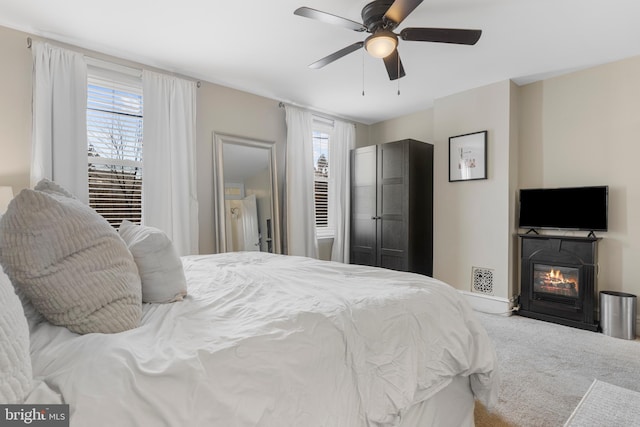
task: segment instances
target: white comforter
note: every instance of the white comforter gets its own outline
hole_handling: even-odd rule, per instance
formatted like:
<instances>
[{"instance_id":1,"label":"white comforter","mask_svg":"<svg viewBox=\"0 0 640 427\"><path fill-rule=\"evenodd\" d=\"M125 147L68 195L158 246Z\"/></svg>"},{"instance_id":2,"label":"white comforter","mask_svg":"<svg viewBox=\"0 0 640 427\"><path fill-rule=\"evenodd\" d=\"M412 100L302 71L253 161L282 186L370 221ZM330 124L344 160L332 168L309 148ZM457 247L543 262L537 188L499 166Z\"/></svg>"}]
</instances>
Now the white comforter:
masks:
<instances>
[{"instance_id":1,"label":"white comforter","mask_svg":"<svg viewBox=\"0 0 640 427\"><path fill-rule=\"evenodd\" d=\"M475 396L488 405L496 394L495 353L487 335L458 291L443 283L421 275L255 252L183 257L189 295L183 302L145 305L140 328L112 335L92 334L80 336L62 328L43 323L32 332L33 373L62 394L64 401L70 404L72 426L113 426L336 427L395 426L406 409L436 393L458 375L469 376Z\"/></svg>"}]
</instances>

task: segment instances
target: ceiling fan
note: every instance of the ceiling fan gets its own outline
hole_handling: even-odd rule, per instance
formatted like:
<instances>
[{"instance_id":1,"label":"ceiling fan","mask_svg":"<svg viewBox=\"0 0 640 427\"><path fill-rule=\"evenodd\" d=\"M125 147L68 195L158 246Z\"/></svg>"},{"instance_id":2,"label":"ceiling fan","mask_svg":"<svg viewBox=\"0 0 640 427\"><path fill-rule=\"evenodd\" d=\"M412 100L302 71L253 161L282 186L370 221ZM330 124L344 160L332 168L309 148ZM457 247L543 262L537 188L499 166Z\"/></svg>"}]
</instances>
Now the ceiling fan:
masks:
<instances>
[{"instance_id":1,"label":"ceiling fan","mask_svg":"<svg viewBox=\"0 0 640 427\"><path fill-rule=\"evenodd\" d=\"M398 37L406 41L420 41L472 45L478 41L481 35L482 30L438 28L405 28L398 34L393 32L402 22L423 0L375 0L364 7L361 13L363 24L331 14L306 7L301 7L294 11L295 15L301 16L344 27L357 32L367 32L371 34L363 41L357 42L319 60L309 65L310 68L321 68L363 47L372 56L383 59L390 79L395 80L405 76L405 72L397 50Z\"/></svg>"}]
</instances>

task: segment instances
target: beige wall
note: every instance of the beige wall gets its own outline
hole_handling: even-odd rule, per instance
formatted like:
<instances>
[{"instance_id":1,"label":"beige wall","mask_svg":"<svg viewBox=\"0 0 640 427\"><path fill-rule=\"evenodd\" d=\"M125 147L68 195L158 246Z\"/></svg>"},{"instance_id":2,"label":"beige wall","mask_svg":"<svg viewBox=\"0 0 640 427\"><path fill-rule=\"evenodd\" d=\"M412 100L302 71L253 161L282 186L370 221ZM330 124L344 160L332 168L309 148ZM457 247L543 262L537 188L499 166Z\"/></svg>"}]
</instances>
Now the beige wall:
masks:
<instances>
[{"instance_id":1,"label":"beige wall","mask_svg":"<svg viewBox=\"0 0 640 427\"><path fill-rule=\"evenodd\" d=\"M519 292L518 259L518 240L516 236L517 192L519 188L595 185L610 185L609 232L597 234L603 238L599 246L599 290L619 290L640 295L640 181L638 174L640 122L640 56L519 87L507 81L468 91L437 100L432 109L370 125L370 144L411 137L429 141L435 144L434 232L434 275L462 290L469 290L471 266L495 268L495 295L507 299ZM473 182L449 183L447 177L448 136L485 129L489 130L489 180ZM570 232L577 235L587 235L583 232Z\"/></svg>"},{"instance_id":2,"label":"beige wall","mask_svg":"<svg viewBox=\"0 0 640 427\"><path fill-rule=\"evenodd\" d=\"M510 272L509 277L510 283L507 297L515 296L519 294L519 280L520 271L519 248L519 238L516 233L518 216L517 202L518 198L518 191L520 187L519 178L520 132L520 122L521 118L520 109L520 91L515 83L510 82L510 93L511 97L510 101L509 148L509 155L508 159L509 169L508 211L510 240L508 248L508 257L507 261Z\"/></svg>"},{"instance_id":3,"label":"beige wall","mask_svg":"<svg viewBox=\"0 0 640 427\"><path fill-rule=\"evenodd\" d=\"M361 141L358 147L366 145L372 145L406 139L413 139L425 142L433 143L433 109L430 109L371 125L369 131L370 136L368 141Z\"/></svg>"},{"instance_id":4,"label":"beige wall","mask_svg":"<svg viewBox=\"0 0 640 427\"><path fill-rule=\"evenodd\" d=\"M597 234L603 238L599 245L599 269L598 282L600 290L614 290L640 294L640 181L638 174L640 155L640 56L542 81L521 88L521 137L519 178L521 187L599 185L609 185L609 232Z\"/></svg>"},{"instance_id":5,"label":"beige wall","mask_svg":"<svg viewBox=\"0 0 640 427\"><path fill-rule=\"evenodd\" d=\"M505 81L436 100L434 107L435 139L434 162L434 276L461 290L471 291L472 266L494 270L494 295L502 297L510 297L513 285L509 260L509 247L511 231L509 227L509 190L510 186L509 163L511 141L510 124L511 82ZM448 145L450 136L488 130L487 180L449 182L448 177L449 152Z\"/></svg>"},{"instance_id":6,"label":"beige wall","mask_svg":"<svg viewBox=\"0 0 640 427\"><path fill-rule=\"evenodd\" d=\"M29 175L31 148L31 64L31 52L27 47L27 34L0 27L0 79L0 185L12 185L15 195L22 189L29 186Z\"/></svg>"}]
</instances>

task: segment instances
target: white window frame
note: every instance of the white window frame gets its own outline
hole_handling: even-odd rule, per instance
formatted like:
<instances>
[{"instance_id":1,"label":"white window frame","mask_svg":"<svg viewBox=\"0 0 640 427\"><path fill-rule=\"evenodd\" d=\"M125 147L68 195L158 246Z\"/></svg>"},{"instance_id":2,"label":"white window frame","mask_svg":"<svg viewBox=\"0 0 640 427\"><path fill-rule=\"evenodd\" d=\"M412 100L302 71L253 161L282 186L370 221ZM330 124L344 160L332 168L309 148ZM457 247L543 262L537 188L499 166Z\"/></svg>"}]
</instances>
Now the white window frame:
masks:
<instances>
[{"instance_id":1,"label":"white window frame","mask_svg":"<svg viewBox=\"0 0 640 427\"><path fill-rule=\"evenodd\" d=\"M124 119L121 125L125 128L132 125L139 126L139 135L136 136L135 141L131 140L132 131L124 131L123 139L129 144L116 150L118 154L110 158L108 154L109 148L104 141L105 136L100 136L100 113L93 115L91 111L101 111L88 102L87 109L87 145L88 165L103 165L127 168L138 170L134 179L124 178L132 184L131 192L138 195L134 196L134 201L139 203L139 213L126 217L106 214L106 210L113 212L118 210L111 207L101 209L99 204L100 200L95 197L96 192L89 190L89 204L100 213L105 213L105 218L116 228L124 218L136 223L142 223L142 193L143 189L142 164L142 131L143 119L142 106L138 105L140 113L132 113L129 119ZM95 86L130 93L140 97L142 105L142 86L141 71L98 60L90 59L88 63L88 76L87 80L88 100L92 96L90 87ZM93 143L102 154L102 157L88 155ZM137 179L141 180L139 193L134 183ZM108 121L109 108L105 108L106 116ZM95 178L88 176L91 185ZM112 127L115 123L105 122ZM104 194L111 194L108 189ZM121 195L116 193L116 200ZM111 196L105 196L106 200ZM118 202L112 202L117 206ZM131 211L130 205L127 209ZM106 181L111 177L106 177Z\"/></svg>"},{"instance_id":2,"label":"white window frame","mask_svg":"<svg viewBox=\"0 0 640 427\"><path fill-rule=\"evenodd\" d=\"M314 116L313 119L312 131L327 134L329 138L329 151L327 160L329 165L329 175L327 178L327 226L318 226L316 221L316 239L327 239L334 238L335 234L335 229L334 220L330 214L331 210L329 204L329 183L331 172L331 142L334 137L333 130L333 121L325 118ZM315 191L315 183L316 179L315 174L315 163L314 166L314 193ZM315 195L314 197L314 202L315 204ZM316 208L314 204L314 210Z\"/></svg>"}]
</instances>

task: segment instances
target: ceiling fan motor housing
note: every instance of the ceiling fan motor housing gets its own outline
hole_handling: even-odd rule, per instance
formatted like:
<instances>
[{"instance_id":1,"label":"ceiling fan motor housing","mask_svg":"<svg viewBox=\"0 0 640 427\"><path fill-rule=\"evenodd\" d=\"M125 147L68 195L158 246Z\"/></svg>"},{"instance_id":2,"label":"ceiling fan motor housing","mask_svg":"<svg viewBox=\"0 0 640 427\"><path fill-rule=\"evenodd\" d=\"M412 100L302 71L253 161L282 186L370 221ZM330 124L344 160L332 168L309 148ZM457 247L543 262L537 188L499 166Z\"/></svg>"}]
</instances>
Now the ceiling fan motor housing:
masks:
<instances>
[{"instance_id":1,"label":"ceiling fan motor housing","mask_svg":"<svg viewBox=\"0 0 640 427\"><path fill-rule=\"evenodd\" d=\"M386 13L394 2L393 0L376 0L366 5L362 10L361 16L362 16L363 23L369 33L373 33L380 28L385 28L392 31L397 25L390 21L385 21L383 18Z\"/></svg>"}]
</instances>

